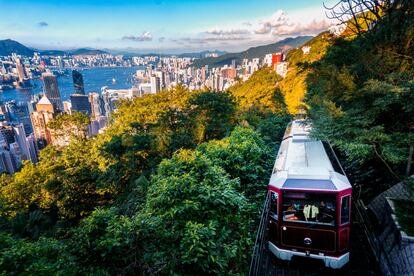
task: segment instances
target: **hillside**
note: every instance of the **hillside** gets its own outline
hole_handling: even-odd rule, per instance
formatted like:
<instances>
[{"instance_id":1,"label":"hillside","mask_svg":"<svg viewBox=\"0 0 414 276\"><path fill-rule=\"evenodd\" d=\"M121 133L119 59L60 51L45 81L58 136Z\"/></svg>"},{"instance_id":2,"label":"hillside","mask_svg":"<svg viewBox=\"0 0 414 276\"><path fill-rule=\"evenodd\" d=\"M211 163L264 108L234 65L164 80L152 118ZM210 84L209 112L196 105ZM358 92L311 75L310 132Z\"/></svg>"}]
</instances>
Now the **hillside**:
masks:
<instances>
[{"instance_id":1,"label":"hillside","mask_svg":"<svg viewBox=\"0 0 414 276\"><path fill-rule=\"evenodd\" d=\"M311 36L300 36L293 38L287 38L278 42L262 46L254 47L250 48L245 51L238 53L228 53L223 55L216 58L207 58L196 60L193 66L200 67L207 65L211 67L220 66L227 64L230 65L232 62L232 60L236 60L236 64L241 64L242 60L246 58L248 59L257 58L263 58L267 54L280 51L285 51L289 49L297 47L303 44L312 38Z\"/></svg>"},{"instance_id":2,"label":"hillside","mask_svg":"<svg viewBox=\"0 0 414 276\"><path fill-rule=\"evenodd\" d=\"M333 42L333 36L328 32L323 32L301 46L309 46L311 51L307 54L304 54L301 48L293 49L288 53L286 59L289 64L288 72L285 78L278 83L284 97L289 113L294 115L304 111L304 98L307 90L306 77L310 71L309 64L310 64L319 60L323 57L329 47Z\"/></svg>"},{"instance_id":3,"label":"hillside","mask_svg":"<svg viewBox=\"0 0 414 276\"><path fill-rule=\"evenodd\" d=\"M267 81L258 86L253 97L242 104L238 101L254 84L239 84L235 93L206 91L190 91L179 85L168 91L122 101L107 130L92 139L74 135L69 146L62 148L47 147L41 151L40 161L35 165L28 162L14 175L0 175L0 270L5 274L23 274L28 271L37 275L134 275L138 274L149 275L243 275L247 273L250 256L268 179L273 165L275 152L289 118L283 110L283 100L275 88L276 73L266 70L257 73L255 77L260 82L263 76ZM64 131L66 122L79 115L67 114L54 121L53 128L56 132ZM265 97L259 97L262 89L267 91ZM80 123L79 128L84 130L87 126ZM279 99L280 103L273 103L271 99Z\"/></svg>"},{"instance_id":4,"label":"hillside","mask_svg":"<svg viewBox=\"0 0 414 276\"><path fill-rule=\"evenodd\" d=\"M0 55L6 56L15 53L19 55L28 56L32 56L34 52L34 50L29 48L18 42L10 39L5 39L7 40L0 40Z\"/></svg>"},{"instance_id":5,"label":"hillside","mask_svg":"<svg viewBox=\"0 0 414 276\"><path fill-rule=\"evenodd\" d=\"M334 38L322 57L312 64L304 64L299 68L307 68L308 75L303 76L306 87L305 103L307 114L313 121L314 135L322 139L329 140L343 158L345 169L349 174L351 182L361 190L361 197L369 200L398 182L404 181L409 188L413 183L405 178L413 174L413 161L414 138L413 134L414 124L414 20L414 7L411 1L395 1L383 16L377 20L375 26L358 34L351 30L339 37ZM365 24L361 24L358 29L364 29ZM293 61L297 58L292 56Z\"/></svg>"},{"instance_id":6,"label":"hillside","mask_svg":"<svg viewBox=\"0 0 414 276\"><path fill-rule=\"evenodd\" d=\"M213 51L203 51L199 52L183 53L178 55L178 57L184 58L185 57L196 58L200 58L198 59L204 58L209 54L216 54L219 56L221 56L227 53L228 52L223 51L215 50Z\"/></svg>"},{"instance_id":7,"label":"hillside","mask_svg":"<svg viewBox=\"0 0 414 276\"><path fill-rule=\"evenodd\" d=\"M85 48L75 49L70 51L58 50L39 50L30 48L16 41L9 39L4 40L0 40L0 56L7 56L13 53L24 56L32 56L35 52L39 52L43 55L57 56L72 55L93 55L108 54L108 52L96 49Z\"/></svg>"}]
</instances>

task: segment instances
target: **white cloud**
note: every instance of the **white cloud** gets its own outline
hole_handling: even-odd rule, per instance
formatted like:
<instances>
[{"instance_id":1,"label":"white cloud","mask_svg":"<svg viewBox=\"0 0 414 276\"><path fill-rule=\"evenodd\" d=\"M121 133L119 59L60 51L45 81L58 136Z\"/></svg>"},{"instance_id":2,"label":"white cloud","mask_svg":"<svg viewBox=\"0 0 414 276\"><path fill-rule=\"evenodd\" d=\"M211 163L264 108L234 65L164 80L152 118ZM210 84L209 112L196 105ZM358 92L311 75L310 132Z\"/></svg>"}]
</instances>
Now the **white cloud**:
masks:
<instances>
[{"instance_id":1,"label":"white cloud","mask_svg":"<svg viewBox=\"0 0 414 276\"><path fill-rule=\"evenodd\" d=\"M232 29L228 30L214 28L210 30L209 30L204 33L217 36L233 36L249 34L250 32L249 30L245 29Z\"/></svg>"},{"instance_id":2,"label":"white cloud","mask_svg":"<svg viewBox=\"0 0 414 276\"><path fill-rule=\"evenodd\" d=\"M278 10L269 18L265 20L260 21L258 28L254 29L254 33L259 35L270 34L274 36L300 35L311 34L316 34L322 31L326 30L332 25L324 19L316 20L318 19L313 19L312 21L303 23L303 22L294 21L282 10Z\"/></svg>"},{"instance_id":3,"label":"white cloud","mask_svg":"<svg viewBox=\"0 0 414 276\"><path fill-rule=\"evenodd\" d=\"M122 40L129 40L139 42L148 41L152 41L153 37L151 33L152 32L143 32L140 36L129 35L122 37Z\"/></svg>"},{"instance_id":4,"label":"white cloud","mask_svg":"<svg viewBox=\"0 0 414 276\"><path fill-rule=\"evenodd\" d=\"M202 31L192 36L180 37L168 40L177 45L185 45L192 47L191 45L198 47L204 46L209 47L214 47L214 45L232 45L237 48L244 44L246 47L255 46L265 43L270 43L290 36L309 35L315 35L330 28L331 24L326 20L322 10L318 9L307 9L293 12L292 14L288 14L283 10L276 10L270 17L248 21L239 22L239 26L235 25L227 28L217 27Z\"/></svg>"}]
</instances>

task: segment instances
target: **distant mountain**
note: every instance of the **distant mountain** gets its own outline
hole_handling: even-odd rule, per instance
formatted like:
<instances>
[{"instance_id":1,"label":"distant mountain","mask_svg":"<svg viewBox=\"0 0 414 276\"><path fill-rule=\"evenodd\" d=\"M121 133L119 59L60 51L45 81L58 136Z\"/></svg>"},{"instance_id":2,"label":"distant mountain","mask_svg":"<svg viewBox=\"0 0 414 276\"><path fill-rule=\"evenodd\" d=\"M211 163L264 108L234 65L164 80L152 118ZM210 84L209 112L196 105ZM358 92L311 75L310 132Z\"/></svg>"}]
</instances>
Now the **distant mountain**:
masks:
<instances>
[{"instance_id":1,"label":"distant mountain","mask_svg":"<svg viewBox=\"0 0 414 276\"><path fill-rule=\"evenodd\" d=\"M16 41L9 39L5 39L7 40L0 40L0 55L5 56L12 55L10 54L14 53L25 56L32 56L34 52L34 50L27 47Z\"/></svg>"},{"instance_id":2,"label":"distant mountain","mask_svg":"<svg viewBox=\"0 0 414 276\"><path fill-rule=\"evenodd\" d=\"M40 54L46 56L61 56L68 55L68 53L64 51L60 50L43 50L45 51L40 51Z\"/></svg>"},{"instance_id":3,"label":"distant mountain","mask_svg":"<svg viewBox=\"0 0 414 276\"><path fill-rule=\"evenodd\" d=\"M314 37L310 36L299 36L294 38L287 38L272 44L261 46L249 48L248 50L238 53L228 53L220 56L216 58L204 58L194 61L193 65L197 67L201 67L207 65L210 67L214 67L226 65L226 64L230 65L232 62L232 60L235 60L237 64L241 64L242 60L246 58L248 59L257 58L263 58L267 54L280 51L286 51L292 48L295 48L305 43Z\"/></svg>"},{"instance_id":4,"label":"distant mountain","mask_svg":"<svg viewBox=\"0 0 414 276\"><path fill-rule=\"evenodd\" d=\"M209 55L214 54L218 54L216 55L221 56L227 53L228 52L223 51L216 50L212 51L204 51L200 52L184 53L178 55L178 57L182 58L186 57L195 58L205 58Z\"/></svg>"},{"instance_id":5,"label":"distant mountain","mask_svg":"<svg viewBox=\"0 0 414 276\"><path fill-rule=\"evenodd\" d=\"M71 55L94 55L109 54L108 52L96 49L84 48L80 48L82 49L79 49L71 51L70 52Z\"/></svg>"}]
</instances>

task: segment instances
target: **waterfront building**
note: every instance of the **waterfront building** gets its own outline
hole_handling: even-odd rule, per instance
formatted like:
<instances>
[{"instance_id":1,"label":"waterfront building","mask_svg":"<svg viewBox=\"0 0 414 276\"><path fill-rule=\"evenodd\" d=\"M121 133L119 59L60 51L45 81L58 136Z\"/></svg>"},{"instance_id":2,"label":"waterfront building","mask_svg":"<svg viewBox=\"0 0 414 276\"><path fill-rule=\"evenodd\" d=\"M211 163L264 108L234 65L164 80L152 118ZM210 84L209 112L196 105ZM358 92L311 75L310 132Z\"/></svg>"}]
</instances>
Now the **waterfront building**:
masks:
<instances>
[{"instance_id":1,"label":"waterfront building","mask_svg":"<svg viewBox=\"0 0 414 276\"><path fill-rule=\"evenodd\" d=\"M85 95L84 85L83 78L82 74L78 71L77 70L73 70L72 73L73 82L74 86L74 90L75 94L80 94Z\"/></svg>"},{"instance_id":2,"label":"waterfront building","mask_svg":"<svg viewBox=\"0 0 414 276\"><path fill-rule=\"evenodd\" d=\"M91 107L89 101L89 99L87 95L79 94L72 94L70 97L71 104L71 108L72 112L74 111L83 113L86 115L91 115Z\"/></svg>"},{"instance_id":3,"label":"waterfront building","mask_svg":"<svg viewBox=\"0 0 414 276\"><path fill-rule=\"evenodd\" d=\"M20 58L16 57L15 61L16 63L16 68L18 73L19 81L22 82L23 82L28 79L28 77L24 64L22 63Z\"/></svg>"},{"instance_id":4,"label":"waterfront building","mask_svg":"<svg viewBox=\"0 0 414 276\"><path fill-rule=\"evenodd\" d=\"M43 73L42 75L44 86L44 92L48 99L53 105L54 106L54 110L59 111L57 110L62 111L63 109L60 93L58 85L56 76L55 76L51 73Z\"/></svg>"}]
</instances>

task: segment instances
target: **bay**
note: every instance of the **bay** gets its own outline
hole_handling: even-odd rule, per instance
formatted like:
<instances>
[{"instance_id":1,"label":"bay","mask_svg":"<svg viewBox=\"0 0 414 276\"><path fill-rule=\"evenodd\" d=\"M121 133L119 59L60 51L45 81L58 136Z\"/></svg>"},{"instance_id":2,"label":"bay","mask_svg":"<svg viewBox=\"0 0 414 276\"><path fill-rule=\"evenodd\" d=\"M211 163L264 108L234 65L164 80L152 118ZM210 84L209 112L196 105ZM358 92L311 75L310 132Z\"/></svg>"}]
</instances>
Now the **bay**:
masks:
<instances>
[{"instance_id":1,"label":"bay","mask_svg":"<svg viewBox=\"0 0 414 276\"><path fill-rule=\"evenodd\" d=\"M75 69L80 71L83 76L86 93L95 92L101 93L101 89L104 85L111 89L130 89L136 82L133 77L137 69L142 69L142 67L95 67L93 68L87 68ZM5 102L13 100L17 102L26 102L31 100L31 96L43 92L43 84L41 80L35 79L37 80L33 80L35 87L28 89L21 90L19 89L6 90L0 93L0 101ZM58 84L62 100L68 100L70 96L74 91L71 72L69 69L69 74L58 77ZM116 81L112 82L114 78Z\"/></svg>"}]
</instances>

